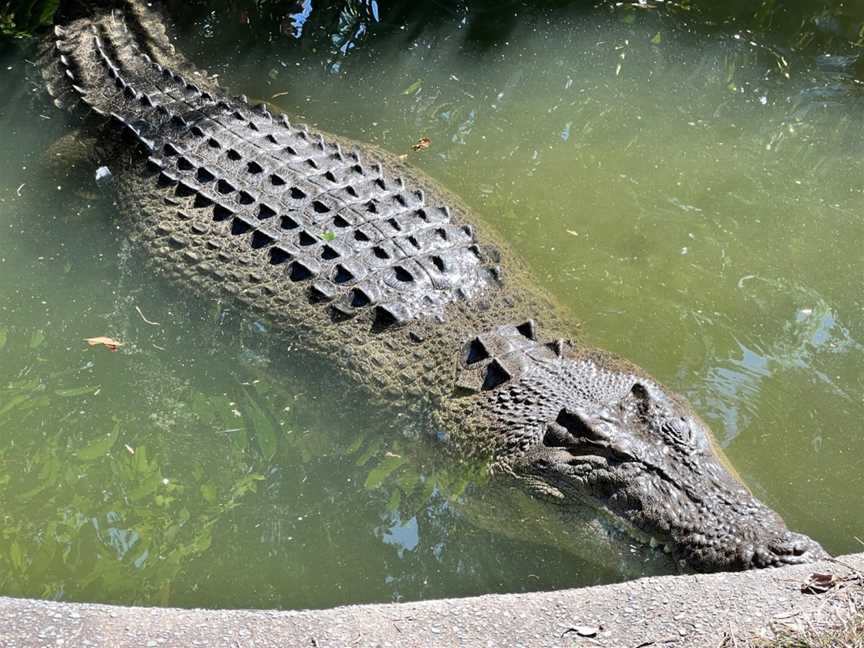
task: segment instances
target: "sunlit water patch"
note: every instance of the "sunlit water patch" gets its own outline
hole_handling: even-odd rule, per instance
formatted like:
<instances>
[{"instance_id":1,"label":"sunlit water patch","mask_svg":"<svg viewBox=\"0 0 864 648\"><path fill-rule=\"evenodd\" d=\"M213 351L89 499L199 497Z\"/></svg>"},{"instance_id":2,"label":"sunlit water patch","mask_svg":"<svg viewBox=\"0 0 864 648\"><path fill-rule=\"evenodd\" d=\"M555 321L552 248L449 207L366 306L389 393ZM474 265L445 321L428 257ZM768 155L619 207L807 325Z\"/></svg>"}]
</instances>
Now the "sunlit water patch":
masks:
<instances>
[{"instance_id":1,"label":"sunlit water patch","mask_svg":"<svg viewBox=\"0 0 864 648\"><path fill-rule=\"evenodd\" d=\"M382 16L344 17L340 34L315 37L314 14L292 18L287 36L263 47L226 48L234 29L216 16L187 15L178 46L233 90L271 103L315 125L402 155L466 199L532 267L537 278L582 321L590 341L631 358L692 401L751 488L795 526L837 552L858 549L864 521L861 421L864 348L861 106L844 66L784 58L768 46L722 32L689 32L656 13L562 12L521 15L494 44L481 44L458 15L424 29ZM97 186L92 165L70 171L49 146L68 130L65 118L38 99L21 51L2 59L0 112L0 396L0 591L5 594L174 605L293 607L542 589L616 580L669 569L662 560L591 521L562 521L557 512L515 493L497 492L478 467L443 459L403 416L371 411L338 376L232 305L203 303L142 273L140 260L124 241L109 192ZM125 342L117 352L84 345L83 338L104 335ZM411 149L424 136L430 147Z\"/></svg>"}]
</instances>

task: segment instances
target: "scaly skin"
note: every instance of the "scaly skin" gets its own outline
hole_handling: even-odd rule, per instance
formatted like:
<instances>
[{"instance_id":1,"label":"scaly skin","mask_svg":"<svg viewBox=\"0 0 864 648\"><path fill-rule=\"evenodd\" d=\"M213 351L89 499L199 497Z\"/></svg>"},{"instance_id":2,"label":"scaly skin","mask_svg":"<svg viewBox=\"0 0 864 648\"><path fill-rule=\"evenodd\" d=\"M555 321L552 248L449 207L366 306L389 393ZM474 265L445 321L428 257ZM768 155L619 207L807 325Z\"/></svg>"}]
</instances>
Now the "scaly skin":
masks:
<instances>
[{"instance_id":1,"label":"scaly skin","mask_svg":"<svg viewBox=\"0 0 864 648\"><path fill-rule=\"evenodd\" d=\"M81 106L111 154L125 229L159 269L183 287L211 297L231 295L312 351L331 360L382 406L407 413L417 428L441 436L458 452L490 457L493 471L565 506L593 506L663 546L692 568L703 570L742 569L806 562L827 556L817 542L788 530L778 515L758 501L723 466L705 426L687 405L636 367L609 354L567 340L575 329L488 231L475 230L477 220L448 192L367 148L345 154L333 137L314 135L240 99L227 98L216 83L175 54L158 19L135 0L59 26L43 57L43 75L58 106Z\"/></svg>"}]
</instances>

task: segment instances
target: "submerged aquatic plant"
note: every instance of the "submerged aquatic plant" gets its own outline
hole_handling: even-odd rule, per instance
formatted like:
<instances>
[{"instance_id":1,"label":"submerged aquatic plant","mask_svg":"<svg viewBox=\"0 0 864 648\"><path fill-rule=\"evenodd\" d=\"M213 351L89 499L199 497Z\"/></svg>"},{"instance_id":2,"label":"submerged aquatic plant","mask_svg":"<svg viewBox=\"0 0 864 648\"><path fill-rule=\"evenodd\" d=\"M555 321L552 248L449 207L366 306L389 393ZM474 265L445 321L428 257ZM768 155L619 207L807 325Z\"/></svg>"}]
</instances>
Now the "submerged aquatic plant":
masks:
<instances>
[{"instance_id":1,"label":"submerged aquatic plant","mask_svg":"<svg viewBox=\"0 0 864 648\"><path fill-rule=\"evenodd\" d=\"M60 4L60 0L8 0L0 3L0 37L13 38L22 38L30 36L41 27L51 23L54 15Z\"/></svg>"}]
</instances>

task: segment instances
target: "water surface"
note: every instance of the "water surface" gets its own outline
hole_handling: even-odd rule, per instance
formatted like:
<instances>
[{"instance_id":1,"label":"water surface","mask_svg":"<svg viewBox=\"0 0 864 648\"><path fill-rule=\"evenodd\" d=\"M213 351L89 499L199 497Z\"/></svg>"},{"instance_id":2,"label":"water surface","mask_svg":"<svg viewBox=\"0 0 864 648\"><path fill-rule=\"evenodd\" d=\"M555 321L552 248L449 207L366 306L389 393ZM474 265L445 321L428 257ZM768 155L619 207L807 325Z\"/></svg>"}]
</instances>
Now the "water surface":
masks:
<instances>
[{"instance_id":1,"label":"water surface","mask_svg":"<svg viewBox=\"0 0 864 648\"><path fill-rule=\"evenodd\" d=\"M471 21L457 11L421 25L370 4L365 14L344 16L329 31L301 12L266 42L251 43L241 20L191 9L181 15L178 47L234 91L265 100L314 125L401 154L463 198L527 260L535 275L584 324L588 340L632 359L693 402L748 485L791 524L837 553L860 549L864 523L864 443L861 438L864 344L861 100L849 62L786 53L731 29L698 29L658 13L505 8ZM65 599L203 606L300 607L544 589L618 580L664 568L650 553L621 542L609 548L601 530L585 525L568 537L555 512L515 496L491 496L476 469L439 459L397 413L373 412L329 369L272 341L266 325L225 304L203 303L147 275L124 239L110 195L95 185L93 166L70 169L51 145L69 130L69 120L39 99L24 49L6 50L0 62L0 490L0 593ZM85 346L83 338L106 334L126 343L115 353ZM428 150L411 150L421 136L432 140Z\"/></svg>"}]
</instances>

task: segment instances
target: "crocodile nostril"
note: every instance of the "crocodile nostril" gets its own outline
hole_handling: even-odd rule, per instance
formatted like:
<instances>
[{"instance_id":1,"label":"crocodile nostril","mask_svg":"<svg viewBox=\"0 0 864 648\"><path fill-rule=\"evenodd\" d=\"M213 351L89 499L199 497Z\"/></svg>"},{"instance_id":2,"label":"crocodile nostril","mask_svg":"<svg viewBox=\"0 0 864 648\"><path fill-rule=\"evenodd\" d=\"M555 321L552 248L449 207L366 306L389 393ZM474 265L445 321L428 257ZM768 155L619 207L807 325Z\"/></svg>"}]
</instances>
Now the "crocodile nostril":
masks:
<instances>
[{"instance_id":1,"label":"crocodile nostril","mask_svg":"<svg viewBox=\"0 0 864 648\"><path fill-rule=\"evenodd\" d=\"M639 382L633 384L630 390L630 393L637 398L641 400L648 401L650 397L647 389L645 385Z\"/></svg>"}]
</instances>

